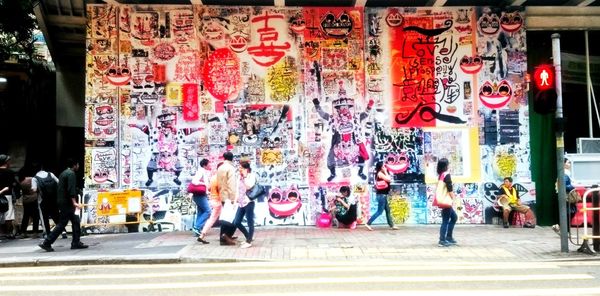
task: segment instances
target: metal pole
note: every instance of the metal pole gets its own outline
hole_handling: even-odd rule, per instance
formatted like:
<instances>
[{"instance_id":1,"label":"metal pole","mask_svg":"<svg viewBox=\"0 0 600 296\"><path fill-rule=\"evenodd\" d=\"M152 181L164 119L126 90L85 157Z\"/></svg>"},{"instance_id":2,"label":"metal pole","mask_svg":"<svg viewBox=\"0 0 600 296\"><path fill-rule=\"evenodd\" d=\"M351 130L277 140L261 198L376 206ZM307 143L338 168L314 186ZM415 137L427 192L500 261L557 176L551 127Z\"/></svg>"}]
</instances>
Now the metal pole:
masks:
<instances>
[{"instance_id":1,"label":"metal pole","mask_svg":"<svg viewBox=\"0 0 600 296\"><path fill-rule=\"evenodd\" d=\"M592 118L593 118L592 114L593 110L592 111L591 84L590 64L589 47L589 39L588 32L586 29L585 34L585 38L586 60L586 80L587 92L588 106L589 132L590 138L594 138L593 131L593 123Z\"/></svg>"},{"instance_id":2,"label":"metal pole","mask_svg":"<svg viewBox=\"0 0 600 296\"><path fill-rule=\"evenodd\" d=\"M562 104L562 86L561 67L560 44L560 36L557 32L551 35L552 41L552 48L553 62L555 70L555 87L557 95L557 106L555 118L556 120L556 161L558 177L558 187L559 219L561 242L561 252L568 253L568 226L566 214L566 195L564 175L564 141L563 134L564 128Z\"/></svg>"}]
</instances>

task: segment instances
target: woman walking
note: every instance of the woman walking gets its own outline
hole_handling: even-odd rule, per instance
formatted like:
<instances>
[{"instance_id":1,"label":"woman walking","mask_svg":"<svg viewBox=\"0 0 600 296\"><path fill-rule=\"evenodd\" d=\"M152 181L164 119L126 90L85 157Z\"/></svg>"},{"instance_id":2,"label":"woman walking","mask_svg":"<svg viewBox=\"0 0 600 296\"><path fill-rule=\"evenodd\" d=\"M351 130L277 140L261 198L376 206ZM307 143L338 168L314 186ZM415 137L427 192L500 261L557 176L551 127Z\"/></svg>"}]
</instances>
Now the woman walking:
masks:
<instances>
[{"instance_id":1,"label":"woman walking","mask_svg":"<svg viewBox=\"0 0 600 296\"><path fill-rule=\"evenodd\" d=\"M244 194L240 194L238 198L238 204L239 204L233 224L242 232L246 239L246 241L240 245L241 248L248 248L252 246L254 230L254 215L255 201L251 200L246 196L245 192L252 188L257 182L255 174L251 172L251 168L248 162L241 163L240 172L245 188ZM245 215L248 226L248 230L243 226L242 221Z\"/></svg>"},{"instance_id":2,"label":"woman walking","mask_svg":"<svg viewBox=\"0 0 600 296\"><path fill-rule=\"evenodd\" d=\"M196 235L200 236L202 234L200 232L211 213L211 209L209 205L207 195L207 192L202 193L193 193L193 200L196 205L196 216L192 230ZM192 184L197 185L204 185L207 190L210 183L208 167L209 161L206 159L202 159L200 162L200 166L192 179Z\"/></svg>"},{"instance_id":3,"label":"woman walking","mask_svg":"<svg viewBox=\"0 0 600 296\"><path fill-rule=\"evenodd\" d=\"M375 172L375 183L376 197L378 205L377 211L371 217L368 221L365 226L370 232L374 229L370 225L381 215L384 210L386 215L387 221L391 229L395 230L399 229L394 225L391 215L390 209L387 198L390 190L391 177L388 172L386 166L380 161L376 163Z\"/></svg>"},{"instance_id":4,"label":"woman walking","mask_svg":"<svg viewBox=\"0 0 600 296\"><path fill-rule=\"evenodd\" d=\"M453 237L453 231L455 224L457 220L457 215L452 207L446 207L441 209L442 219L442 223L440 229L440 233L438 245L442 247L446 247L457 244ZM437 166L437 172L439 176L439 180L443 180L443 183L446 187L448 193L453 201L456 197L453 191L451 176L448 172L449 162L447 158L443 158L438 161Z\"/></svg>"}]
</instances>

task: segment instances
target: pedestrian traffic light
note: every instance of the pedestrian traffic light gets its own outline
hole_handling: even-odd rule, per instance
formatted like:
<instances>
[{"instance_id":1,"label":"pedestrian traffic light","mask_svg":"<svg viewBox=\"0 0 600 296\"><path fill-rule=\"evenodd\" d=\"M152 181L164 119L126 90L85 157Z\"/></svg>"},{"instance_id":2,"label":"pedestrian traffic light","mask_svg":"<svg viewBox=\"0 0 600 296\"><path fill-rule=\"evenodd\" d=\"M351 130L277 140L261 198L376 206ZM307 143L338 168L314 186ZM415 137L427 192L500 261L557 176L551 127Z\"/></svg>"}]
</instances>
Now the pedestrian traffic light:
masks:
<instances>
[{"instance_id":1,"label":"pedestrian traffic light","mask_svg":"<svg viewBox=\"0 0 600 296\"><path fill-rule=\"evenodd\" d=\"M546 114L556 112L556 103L557 97L555 81L555 74L554 67L549 64L543 64L536 67L533 75L534 87L533 91L534 97L534 110L541 114Z\"/></svg>"}]
</instances>

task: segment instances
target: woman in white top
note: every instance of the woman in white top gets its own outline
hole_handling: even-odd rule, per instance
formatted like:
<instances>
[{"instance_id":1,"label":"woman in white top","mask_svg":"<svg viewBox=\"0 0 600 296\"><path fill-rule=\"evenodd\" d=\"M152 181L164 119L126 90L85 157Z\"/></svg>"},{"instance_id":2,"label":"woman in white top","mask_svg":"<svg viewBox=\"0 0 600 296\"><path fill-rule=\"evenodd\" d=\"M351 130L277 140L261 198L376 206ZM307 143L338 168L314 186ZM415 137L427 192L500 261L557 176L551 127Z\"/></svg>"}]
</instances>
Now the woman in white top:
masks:
<instances>
[{"instance_id":1,"label":"woman in white top","mask_svg":"<svg viewBox=\"0 0 600 296\"><path fill-rule=\"evenodd\" d=\"M242 162L240 168L240 172L245 188L244 194L240 194L237 201L239 205L233 224L240 230L247 240L241 245L241 248L250 248L253 240L254 228L254 215L255 201L251 200L246 196L245 192L254 186L257 182L255 174L251 172L251 168L249 162ZM242 222L244 215L246 218L248 226L248 230L247 231Z\"/></svg>"},{"instance_id":2,"label":"woman in white top","mask_svg":"<svg viewBox=\"0 0 600 296\"><path fill-rule=\"evenodd\" d=\"M207 220L210 216L211 210L206 192L203 194L193 194L193 200L197 206L196 213L196 217L193 226L192 230L195 234L199 236L204 225ZM204 184L208 190L210 182L208 167L209 161L206 159L202 159L200 162L200 166L191 181L195 185Z\"/></svg>"}]
</instances>

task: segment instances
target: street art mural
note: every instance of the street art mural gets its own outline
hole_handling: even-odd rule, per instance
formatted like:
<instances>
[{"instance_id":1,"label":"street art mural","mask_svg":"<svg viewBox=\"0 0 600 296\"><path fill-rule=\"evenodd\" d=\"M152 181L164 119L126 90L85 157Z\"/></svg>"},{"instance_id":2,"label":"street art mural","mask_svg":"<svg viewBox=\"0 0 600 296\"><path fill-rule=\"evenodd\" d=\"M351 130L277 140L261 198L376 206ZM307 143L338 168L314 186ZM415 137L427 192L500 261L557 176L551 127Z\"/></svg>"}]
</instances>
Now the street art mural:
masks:
<instances>
[{"instance_id":1,"label":"street art mural","mask_svg":"<svg viewBox=\"0 0 600 296\"><path fill-rule=\"evenodd\" d=\"M375 162L384 161L393 178L389 200L394 222L412 224L439 223L439 211L431 206L438 158L449 158L456 192L461 198L457 205L460 223L491 223L495 205L490 189L508 175L525 188L532 188L529 166L529 131L527 97L524 11L514 8L466 7L423 8L295 7L270 7L178 5L88 5L85 108L86 161L85 166L87 201L98 205L97 192L139 189L143 191L139 231L190 229L195 209L185 191L202 158L209 159L213 173L225 150L234 153L236 163L248 160L268 194L256 201L256 220L259 225L314 225L318 216L327 210L332 197L342 185L349 185L357 202L359 222L364 223L377 208L373 185ZM527 201L535 200L534 191L524 190ZM95 221L104 221L91 209L88 216ZM119 231L105 226L100 231Z\"/></svg>"}]
</instances>

